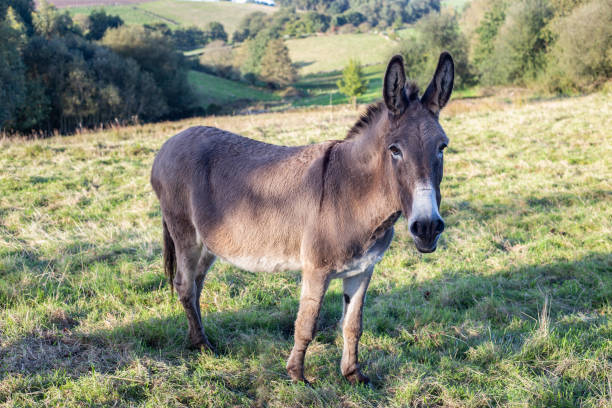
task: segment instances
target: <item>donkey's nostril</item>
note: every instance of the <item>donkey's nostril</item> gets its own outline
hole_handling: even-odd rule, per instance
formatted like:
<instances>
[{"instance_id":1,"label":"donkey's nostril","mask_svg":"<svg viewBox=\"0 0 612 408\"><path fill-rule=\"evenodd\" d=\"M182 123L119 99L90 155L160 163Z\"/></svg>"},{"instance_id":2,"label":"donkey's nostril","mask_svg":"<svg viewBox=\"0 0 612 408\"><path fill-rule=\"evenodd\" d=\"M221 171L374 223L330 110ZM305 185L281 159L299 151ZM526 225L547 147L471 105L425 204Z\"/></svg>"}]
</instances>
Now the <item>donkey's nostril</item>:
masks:
<instances>
[{"instance_id":1,"label":"donkey's nostril","mask_svg":"<svg viewBox=\"0 0 612 408\"><path fill-rule=\"evenodd\" d=\"M433 221L433 230L435 235L437 235L443 232L445 227L445 224L443 220L439 218Z\"/></svg>"},{"instance_id":2,"label":"donkey's nostril","mask_svg":"<svg viewBox=\"0 0 612 408\"><path fill-rule=\"evenodd\" d=\"M424 225L418 221L413 221L410 226L410 231L414 236L421 237L423 233L423 229L422 225Z\"/></svg>"}]
</instances>

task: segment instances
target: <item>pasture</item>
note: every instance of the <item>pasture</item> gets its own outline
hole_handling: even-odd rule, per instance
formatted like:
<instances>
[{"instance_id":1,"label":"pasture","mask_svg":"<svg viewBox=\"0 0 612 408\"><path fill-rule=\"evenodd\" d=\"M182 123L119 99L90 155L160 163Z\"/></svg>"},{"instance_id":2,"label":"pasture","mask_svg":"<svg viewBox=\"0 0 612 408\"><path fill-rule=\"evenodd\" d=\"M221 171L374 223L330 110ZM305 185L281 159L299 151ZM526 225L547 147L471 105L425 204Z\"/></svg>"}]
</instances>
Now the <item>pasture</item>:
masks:
<instances>
[{"instance_id":1,"label":"pasture","mask_svg":"<svg viewBox=\"0 0 612 408\"><path fill-rule=\"evenodd\" d=\"M221 22L230 38L243 18L252 12L259 11L269 14L274 12L277 8L253 4L242 4L224 1L215 2L203 1L157 0L155 1L148 1L136 4L126 4L108 5L101 1L96 5L79 6L67 8L71 15L82 14L88 15L94 10L102 8L109 14L120 16L126 24L167 23L170 27L185 26L195 26L203 28L209 23L213 21Z\"/></svg>"},{"instance_id":2,"label":"pasture","mask_svg":"<svg viewBox=\"0 0 612 408\"><path fill-rule=\"evenodd\" d=\"M517 98L485 98L454 101L440 118L451 141L447 150L441 212L448 226L435 253L423 256L415 250L403 219L398 222L394 242L374 273L366 301L360 359L373 387L351 387L339 373L342 336L335 326L341 314L341 282L333 281L324 303L317 336L307 352L306 377L315 380L313 387L290 383L284 365L293 343L292 332L299 295L299 272L257 275L218 262L208 276L201 302L205 329L219 355L186 351L186 317L176 296L172 296L162 271L160 210L148 180L154 154L166 138L189 126L200 124L216 126L272 143L301 144L343 137L358 115L348 107L314 108L254 116L216 117L85 132L77 135L39 140L1 140L0 148L0 405L6 407L49 406L171 406L368 407L441 406L464 407L612 407L612 95L601 93L581 97L533 101Z\"/></svg>"},{"instance_id":3,"label":"pasture","mask_svg":"<svg viewBox=\"0 0 612 408\"><path fill-rule=\"evenodd\" d=\"M386 63L396 42L381 34L367 33L357 33L355 34L345 34L314 36L303 38L286 40L286 44L289 49L291 59L298 69L300 76L324 72L341 71L348 63L351 58L358 58L363 65L373 65ZM363 50L369 50L365 54Z\"/></svg>"}]
</instances>

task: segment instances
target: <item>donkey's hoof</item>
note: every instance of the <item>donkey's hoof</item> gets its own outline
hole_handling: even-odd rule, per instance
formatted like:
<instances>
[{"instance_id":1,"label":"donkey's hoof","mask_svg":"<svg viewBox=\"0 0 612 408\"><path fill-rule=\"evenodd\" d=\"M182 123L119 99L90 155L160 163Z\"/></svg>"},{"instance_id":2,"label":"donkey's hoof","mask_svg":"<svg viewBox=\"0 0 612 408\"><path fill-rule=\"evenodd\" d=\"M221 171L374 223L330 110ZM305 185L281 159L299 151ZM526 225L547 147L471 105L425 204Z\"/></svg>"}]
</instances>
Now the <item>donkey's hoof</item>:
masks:
<instances>
[{"instance_id":1,"label":"donkey's hoof","mask_svg":"<svg viewBox=\"0 0 612 408\"><path fill-rule=\"evenodd\" d=\"M199 337L201 338L193 339L190 338L190 340L188 348L192 350L207 351L214 353L212 354L217 354L215 349L211 344L206 337Z\"/></svg>"},{"instance_id":2,"label":"donkey's hoof","mask_svg":"<svg viewBox=\"0 0 612 408\"><path fill-rule=\"evenodd\" d=\"M354 385L361 384L366 385L370 384L370 379L359 371L355 371L355 372L345 375L345 377L350 383Z\"/></svg>"},{"instance_id":3,"label":"donkey's hoof","mask_svg":"<svg viewBox=\"0 0 612 408\"><path fill-rule=\"evenodd\" d=\"M309 381L304 377L303 372L303 368L291 367L287 367L287 372L289 376L294 383L303 383L307 385L310 385Z\"/></svg>"}]
</instances>

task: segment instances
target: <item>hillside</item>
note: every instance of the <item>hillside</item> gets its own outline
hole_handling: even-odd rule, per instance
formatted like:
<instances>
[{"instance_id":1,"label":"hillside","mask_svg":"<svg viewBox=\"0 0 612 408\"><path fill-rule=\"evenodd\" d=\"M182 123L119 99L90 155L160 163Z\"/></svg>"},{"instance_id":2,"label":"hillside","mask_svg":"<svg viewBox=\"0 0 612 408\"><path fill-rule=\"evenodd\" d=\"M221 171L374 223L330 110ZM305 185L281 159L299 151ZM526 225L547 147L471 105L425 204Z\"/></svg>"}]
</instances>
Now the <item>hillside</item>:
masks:
<instances>
[{"instance_id":1,"label":"hillside","mask_svg":"<svg viewBox=\"0 0 612 408\"><path fill-rule=\"evenodd\" d=\"M141 24L162 22L172 26L193 26L204 27L211 21L221 22L229 36L233 33L244 16L256 11L260 11L268 14L273 13L276 8L248 3L242 4L225 1L214 2L202 1L158 0L134 4L102 5L107 2L100 2L100 5L79 7L71 7L67 9L71 15L88 14L93 10L102 8L109 14L118 15L128 24Z\"/></svg>"},{"instance_id":2,"label":"hillside","mask_svg":"<svg viewBox=\"0 0 612 408\"><path fill-rule=\"evenodd\" d=\"M317 73L342 70L351 58L359 59L363 65L381 64L386 63L391 54L393 49L397 44L383 35L370 33L362 34L347 34L316 36L298 39L290 39L285 42L289 49L291 59L298 68L300 76Z\"/></svg>"},{"instance_id":3,"label":"hillside","mask_svg":"<svg viewBox=\"0 0 612 408\"><path fill-rule=\"evenodd\" d=\"M358 115L346 107L295 110L286 113L204 118L87 132L41 140L0 140L0 405L6 407L37 406L134 406L403 407L410 406L497 407L610 406L612 335L612 194L612 145L608 142L612 125L612 94L600 94L532 102L520 98L453 101L440 119L451 141L446 153L441 212L448 226L434 255L421 255L415 249L403 218L398 222L394 243L374 272L364 312L364 331L360 350L365 372L373 379L373 387L349 387L338 371L342 340L336 325L341 314L342 283L334 280L325 301L319 324L320 330L307 354L306 376L317 380L312 387L292 384L285 373L285 360L292 347L292 334L299 293L300 274L293 272L264 275L245 272L218 261L208 276L201 301L204 325L219 355L186 351L186 318L176 295L172 296L162 270L160 209L149 184L149 172L155 152L169 136L193 124L216 126L272 143L301 144L343 137Z\"/></svg>"}]
</instances>

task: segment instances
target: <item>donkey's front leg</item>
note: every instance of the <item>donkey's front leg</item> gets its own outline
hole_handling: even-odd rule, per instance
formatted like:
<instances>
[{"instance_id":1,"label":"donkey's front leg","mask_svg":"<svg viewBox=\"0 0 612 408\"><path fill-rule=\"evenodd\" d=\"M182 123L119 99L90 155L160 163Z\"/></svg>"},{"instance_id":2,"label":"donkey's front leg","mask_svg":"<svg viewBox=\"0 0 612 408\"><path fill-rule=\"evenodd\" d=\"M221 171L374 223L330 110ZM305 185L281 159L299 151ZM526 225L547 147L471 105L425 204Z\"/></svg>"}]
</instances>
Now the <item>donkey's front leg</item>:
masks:
<instances>
[{"instance_id":1,"label":"donkey's front leg","mask_svg":"<svg viewBox=\"0 0 612 408\"><path fill-rule=\"evenodd\" d=\"M369 378L361 373L358 362L358 345L362 332L362 313L365 296L372 274L374 266L372 265L366 269L363 273L343 280L344 313L342 323L342 327L344 342L343 353L341 363L341 372L348 381L352 383L369 383Z\"/></svg>"},{"instance_id":2,"label":"donkey's front leg","mask_svg":"<svg viewBox=\"0 0 612 408\"><path fill-rule=\"evenodd\" d=\"M295 381L306 381L304 377L304 357L308 346L314 336L316 329L316 325L323 299L329 283L328 273L318 273L305 270L303 274L301 295L297 318L295 323L294 346L289 357L286 368L291 379Z\"/></svg>"}]
</instances>

